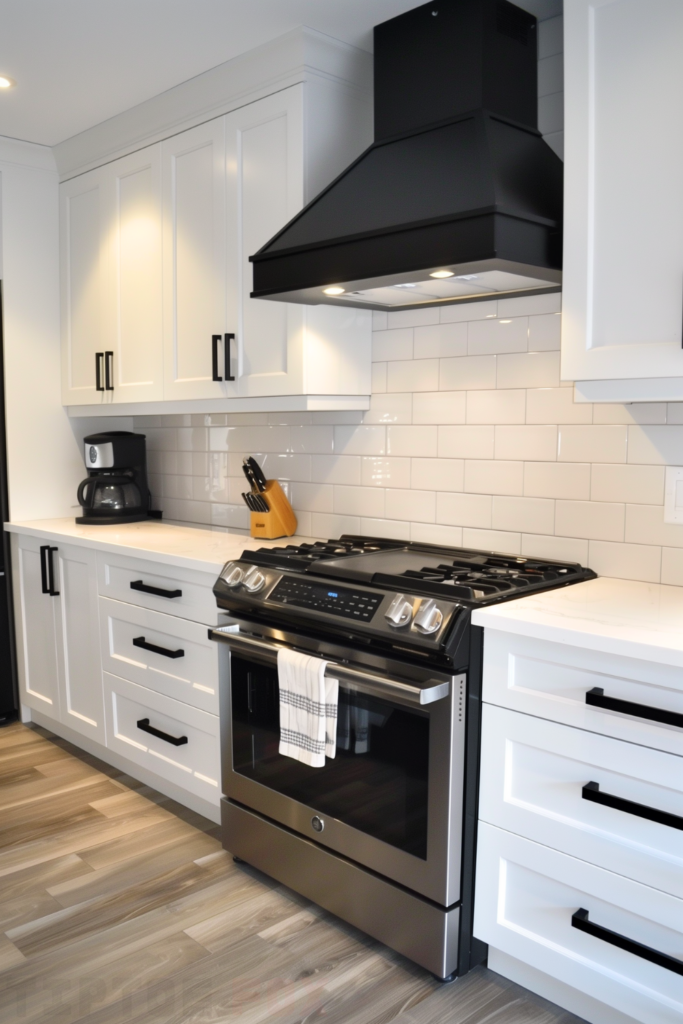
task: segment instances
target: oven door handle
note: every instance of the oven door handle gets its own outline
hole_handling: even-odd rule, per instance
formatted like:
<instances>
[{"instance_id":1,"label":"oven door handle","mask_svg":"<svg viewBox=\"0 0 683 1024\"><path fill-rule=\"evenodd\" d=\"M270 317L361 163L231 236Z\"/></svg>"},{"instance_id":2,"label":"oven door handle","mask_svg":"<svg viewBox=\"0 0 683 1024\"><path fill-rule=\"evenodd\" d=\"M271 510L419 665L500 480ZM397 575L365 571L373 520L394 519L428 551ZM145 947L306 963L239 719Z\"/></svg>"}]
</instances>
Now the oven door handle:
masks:
<instances>
[{"instance_id":1,"label":"oven door handle","mask_svg":"<svg viewBox=\"0 0 683 1024\"><path fill-rule=\"evenodd\" d=\"M337 680L343 685L348 685L362 692L390 699L397 699L404 703L421 706L446 698L450 691L450 681L433 679L417 684L354 668L350 666L328 661L326 675ZM227 644L234 653L256 658L271 664L277 662L277 653L280 648L291 649L288 645L276 643L235 631L233 627L220 627L208 630L210 638Z\"/></svg>"}]
</instances>

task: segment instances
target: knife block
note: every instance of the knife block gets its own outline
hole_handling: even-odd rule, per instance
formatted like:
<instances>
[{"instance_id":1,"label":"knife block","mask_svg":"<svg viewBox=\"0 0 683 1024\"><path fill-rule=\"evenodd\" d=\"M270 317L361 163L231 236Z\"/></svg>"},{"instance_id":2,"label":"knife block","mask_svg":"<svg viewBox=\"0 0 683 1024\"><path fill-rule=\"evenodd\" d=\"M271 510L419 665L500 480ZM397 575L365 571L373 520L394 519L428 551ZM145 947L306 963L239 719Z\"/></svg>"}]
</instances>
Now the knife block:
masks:
<instances>
[{"instance_id":1,"label":"knife block","mask_svg":"<svg viewBox=\"0 0 683 1024\"><path fill-rule=\"evenodd\" d=\"M272 480L266 482L266 488L262 495L269 506L270 512L250 512L250 528L251 536L256 538L273 539L294 535L297 528L297 518L278 481Z\"/></svg>"}]
</instances>

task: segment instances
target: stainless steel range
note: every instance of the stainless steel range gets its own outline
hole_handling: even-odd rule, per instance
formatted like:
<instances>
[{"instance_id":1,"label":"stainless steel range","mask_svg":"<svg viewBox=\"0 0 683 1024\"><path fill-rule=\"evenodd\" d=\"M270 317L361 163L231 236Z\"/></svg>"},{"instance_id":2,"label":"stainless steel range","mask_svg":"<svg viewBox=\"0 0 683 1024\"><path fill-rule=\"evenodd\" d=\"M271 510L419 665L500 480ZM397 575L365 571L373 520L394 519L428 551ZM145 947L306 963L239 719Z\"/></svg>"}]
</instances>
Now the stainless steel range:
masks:
<instances>
[{"instance_id":1,"label":"stainless steel range","mask_svg":"<svg viewBox=\"0 0 683 1024\"><path fill-rule=\"evenodd\" d=\"M246 551L239 561L227 563L213 589L219 605L232 620L210 633L221 644L222 810L224 848L429 969L440 979L463 974L486 956L486 947L471 936L478 791L482 631L470 624L470 609L594 577L578 564L535 560L475 551L344 535L339 541ZM337 754L319 769L279 755L279 704L277 650L284 645L328 660L327 674L339 680Z\"/></svg>"}]
</instances>

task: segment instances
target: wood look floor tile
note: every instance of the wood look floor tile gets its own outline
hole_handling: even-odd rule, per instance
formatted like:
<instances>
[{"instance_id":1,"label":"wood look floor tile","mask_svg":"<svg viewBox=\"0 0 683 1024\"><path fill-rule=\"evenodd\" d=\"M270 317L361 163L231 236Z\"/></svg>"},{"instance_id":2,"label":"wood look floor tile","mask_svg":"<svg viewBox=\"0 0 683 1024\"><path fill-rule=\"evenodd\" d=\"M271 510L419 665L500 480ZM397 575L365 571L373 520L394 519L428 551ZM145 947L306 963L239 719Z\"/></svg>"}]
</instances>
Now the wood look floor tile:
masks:
<instances>
[{"instance_id":1,"label":"wood look floor tile","mask_svg":"<svg viewBox=\"0 0 683 1024\"><path fill-rule=\"evenodd\" d=\"M0 905L5 902L31 893L79 876L91 873L93 869L76 854L70 854L63 857L58 858L14 872L0 878Z\"/></svg>"},{"instance_id":2,"label":"wood look floor tile","mask_svg":"<svg viewBox=\"0 0 683 1024\"><path fill-rule=\"evenodd\" d=\"M197 835L196 830L188 828L185 824L166 812L161 812L157 810L150 824L142 833L125 834L90 847L82 852L82 856L93 868L100 869L115 865L140 854L141 850L151 852L172 842L183 839L190 835ZM147 803L144 813L148 814L154 805ZM218 844L213 840L214 848L219 849Z\"/></svg>"},{"instance_id":3,"label":"wood look floor tile","mask_svg":"<svg viewBox=\"0 0 683 1024\"><path fill-rule=\"evenodd\" d=\"M0 973L15 967L26 960L23 955L6 936L0 934Z\"/></svg>"}]
</instances>

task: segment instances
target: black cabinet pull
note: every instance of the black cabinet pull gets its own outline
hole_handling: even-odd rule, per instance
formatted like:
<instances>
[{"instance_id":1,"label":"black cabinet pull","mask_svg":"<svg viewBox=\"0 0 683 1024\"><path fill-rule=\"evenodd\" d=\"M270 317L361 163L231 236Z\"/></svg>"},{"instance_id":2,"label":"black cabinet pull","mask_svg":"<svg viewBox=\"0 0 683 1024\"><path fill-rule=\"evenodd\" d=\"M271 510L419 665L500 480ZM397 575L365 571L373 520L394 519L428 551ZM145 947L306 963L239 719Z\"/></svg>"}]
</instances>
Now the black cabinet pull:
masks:
<instances>
[{"instance_id":1,"label":"black cabinet pull","mask_svg":"<svg viewBox=\"0 0 683 1024\"><path fill-rule=\"evenodd\" d=\"M582 787L582 798L586 800L606 806L683 831L683 817L609 794L600 791L598 782L591 781Z\"/></svg>"},{"instance_id":2,"label":"black cabinet pull","mask_svg":"<svg viewBox=\"0 0 683 1024\"><path fill-rule=\"evenodd\" d=\"M50 594L50 589L48 585L47 560L47 554L49 550L49 545L42 545L39 550L40 554L41 584L43 594Z\"/></svg>"},{"instance_id":3,"label":"black cabinet pull","mask_svg":"<svg viewBox=\"0 0 683 1024\"><path fill-rule=\"evenodd\" d=\"M665 724L683 728L683 714L669 711L629 701L604 696L604 688L595 687L587 691L585 697L586 704L654 721Z\"/></svg>"},{"instance_id":4,"label":"black cabinet pull","mask_svg":"<svg viewBox=\"0 0 683 1024\"><path fill-rule=\"evenodd\" d=\"M134 646L138 647L157 654L173 659L182 658L185 654L184 649L178 649L174 651L147 642L144 636L134 638L132 642Z\"/></svg>"},{"instance_id":5,"label":"black cabinet pull","mask_svg":"<svg viewBox=\"0 0 683 1024\"><path fill-rule=\"evenodd\" d=\"M50 596L59 596L61 593L54 588L54 574L53 553L59 549L56 547L48 547L47 556L48 569L49 587L49 592Z\"/></svg>"},{"instance_id":6,"label":"black cabinet pull","mask_svg":"<svg viewBox=\"0 0 683 1024\"><path fill-rule=\"evenodd\" d=\"M105 391L114 391L113 376L113 365L114 351L105 351L104 355L105 367Z\"/></svg>"},{"instance_id":7,"label":"black cabinet pull","mask_svg":"<svg viewBox=\"0 0 683 1024\"><path fill-rule=\"evenodd\" d=\"M215 382L222 382L223 378L218 374L218 345L221 340L221 334L216 334L212 336L212 380Z\"/></svg>"},{"instance_id":8,"label":"black cabinet pull","mask_svg":"<svg viewBox=\"0 0 683 1024\"><path fill-rule=\"evenodd\" d=\"M105 389L102 383L102 364L104 357L104 352L95 352L96 366L96 391L103 392Z\"/></svg>"},{"instance_id":9,"label":"black cabinet pull","mask_svg":"<svg viewBox=\"0 0 683 1024\"><path fill-rule=\"evenodd\" d=\"M130 581L130 589L153 595L170 599L182 597L182 589L168 590L151 586L144 584L142 580Z\"/></svg>"},{"instance_id":10,"label":"black cabinet pull","mask_svg":"<svg viewBox=\"0 0 683 1024\"><path fill-rule=\"evenodd\" d=\"M572 915L571 925L575 928L671 971L683 976L683 961L654 949L589 921L589 911L581 907Z\"/></svg>"},{"instance_id":11,"label":"black cabinet pull","mask_svg":"<svg viewBox=\"0 0 683 1024\"><path fill-rule=\"evenodd\" d=\"M231 374L231 343L235 338L235 333L225 333L223 337L224 341L225 381L235 381L235 376Z\"/></svg>"},{"instance_id":12,"label":"black cabinet pull","mask_svg":"<svg viewBox=\"0 0 683 1024\"><path fill-rule=\"evenodd\" d=\"M189 742L187 736L174 737L150 725L149 717L137 721L137 728L147 733L165 741L175 746L185 745Z\"/></svg>"}]
</instances>

